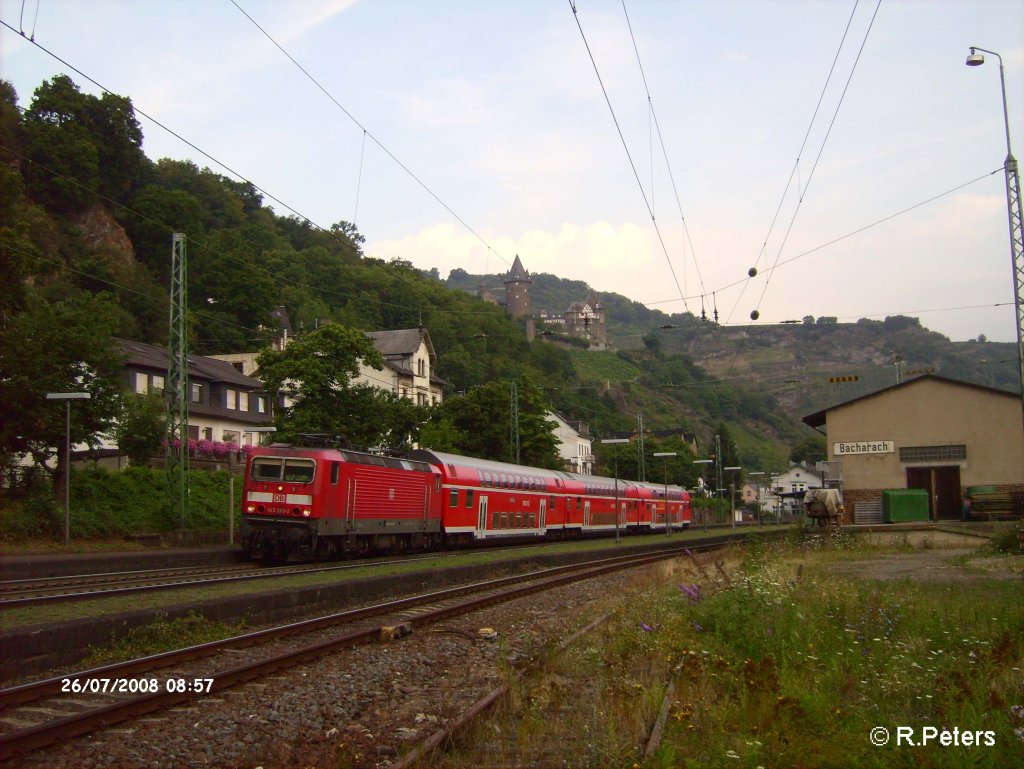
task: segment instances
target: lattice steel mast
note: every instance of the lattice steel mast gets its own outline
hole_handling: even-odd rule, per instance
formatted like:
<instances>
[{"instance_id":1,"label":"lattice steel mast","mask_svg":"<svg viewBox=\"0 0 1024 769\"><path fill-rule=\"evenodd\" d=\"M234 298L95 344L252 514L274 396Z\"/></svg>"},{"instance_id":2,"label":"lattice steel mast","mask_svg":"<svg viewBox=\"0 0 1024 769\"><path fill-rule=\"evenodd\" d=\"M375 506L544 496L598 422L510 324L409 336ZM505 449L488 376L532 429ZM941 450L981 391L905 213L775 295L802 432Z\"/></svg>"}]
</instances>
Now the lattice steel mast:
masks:
<instances>
[{"instance_id":1,"label":"lattice steel mast","mask_svg":"<svg viewBox=\"0 0 1024 769\"><path fill-rule=\"evenodd\" d=\"M173 233L172 240L170 290L170 308L167 382L165 391L167 408L167 443L165 457L165 464L171 508L177 511L180 526L185 526L188 516L188 411L189 393L187 351L187 277L186 238L184 233Z\"/></svg>"}]
</instances>

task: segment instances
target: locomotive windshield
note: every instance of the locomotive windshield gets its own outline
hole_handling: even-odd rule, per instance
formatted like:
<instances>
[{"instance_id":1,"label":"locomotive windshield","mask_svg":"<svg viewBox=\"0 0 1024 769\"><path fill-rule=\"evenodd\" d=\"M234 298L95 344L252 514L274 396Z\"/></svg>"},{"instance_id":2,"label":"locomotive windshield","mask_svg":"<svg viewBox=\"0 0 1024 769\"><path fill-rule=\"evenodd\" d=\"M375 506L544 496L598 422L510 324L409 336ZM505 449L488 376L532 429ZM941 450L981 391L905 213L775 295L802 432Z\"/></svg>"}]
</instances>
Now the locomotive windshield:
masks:
<instances>
[{"instance_id":1,"label":"locomotive windshield","mask_svg":"<svg viewBox=\"0 0 1024 769\"><path fill-rule=\"evenodd\" d=\"M271 457L257 457L252 460L251 471L251 478L256 481L273 482L285 482L307 484L313 481L315 469L315 461L311 459L306 459Z\"/></svg>"}]
</instances>

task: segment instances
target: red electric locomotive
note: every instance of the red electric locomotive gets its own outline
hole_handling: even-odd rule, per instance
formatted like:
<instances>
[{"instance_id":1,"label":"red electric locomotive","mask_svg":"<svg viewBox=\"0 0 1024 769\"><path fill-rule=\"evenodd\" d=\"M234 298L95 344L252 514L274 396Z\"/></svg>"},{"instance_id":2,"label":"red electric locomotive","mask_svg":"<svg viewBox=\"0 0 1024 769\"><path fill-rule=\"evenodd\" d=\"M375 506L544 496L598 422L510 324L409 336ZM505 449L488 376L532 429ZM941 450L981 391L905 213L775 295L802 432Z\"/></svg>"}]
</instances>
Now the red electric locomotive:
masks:
<instances>
[{"instance_id":1,"label":"red electric locomotive","mask_svg":"<svg viewBox=\"0 0 1024 769\"><path fill-rule=\"evenodd\" d=\"M397 552L443 546L454 547L515 539L558 539L608 533L617 529L624 533L683 528L690 524L689 494L679 486L664 486L542 469L419 449L402 459L345 450L303 448L275 445L250 452L243 497L242 546L253 557L293 560L321 559L373 551Z\"/></svg>"},{"instance_id":2,"label":"red electric locomotive","mask_svg":"<svg viewBox=\"0 0 1024 769\"><path fill-rule=\"evenodd\" d=\"M334 449L297 448L277 445L253 450L249 456L242 503L241 545L252 557L294 560L329 558L348 553L360 553L375 549L398 551L437 546L441 536L440 493L441 476L433 466L423 462Z\"/></svg>"}]
</instances>

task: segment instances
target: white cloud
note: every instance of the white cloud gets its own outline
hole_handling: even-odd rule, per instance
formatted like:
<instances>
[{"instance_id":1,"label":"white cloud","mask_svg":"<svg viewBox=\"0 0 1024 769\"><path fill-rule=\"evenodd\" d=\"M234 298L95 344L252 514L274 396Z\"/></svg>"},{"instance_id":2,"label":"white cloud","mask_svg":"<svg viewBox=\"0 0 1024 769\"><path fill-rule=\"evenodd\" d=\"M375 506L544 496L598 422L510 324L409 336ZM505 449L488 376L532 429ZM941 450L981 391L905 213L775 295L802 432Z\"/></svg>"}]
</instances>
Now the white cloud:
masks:
<instances>
[{"instance_id":1,"label":"white cloud","mask_svg":"<svg viewBox=\"0 0 1024 769\"><path fill-rule=\"evenodd\" d=\"M325 2L317 3L303 2L293 5L294 10L305 12L305 15L297 15L292 24L284 32L282 42L293 42L307 32L328 21L335 16L348 10L359 2L359 0L329 0Z\"/></svg>"}]
</instances>

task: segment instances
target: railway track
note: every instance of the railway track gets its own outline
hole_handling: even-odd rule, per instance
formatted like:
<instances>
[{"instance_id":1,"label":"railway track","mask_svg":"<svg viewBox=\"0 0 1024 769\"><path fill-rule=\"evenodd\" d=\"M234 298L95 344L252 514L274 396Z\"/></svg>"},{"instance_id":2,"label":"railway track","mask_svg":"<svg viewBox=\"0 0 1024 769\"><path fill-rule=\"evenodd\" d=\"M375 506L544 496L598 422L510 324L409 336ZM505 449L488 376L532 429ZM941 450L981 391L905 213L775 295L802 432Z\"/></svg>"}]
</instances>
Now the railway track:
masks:
<instances>
[{"instance_id":1,"label":"railway track","mask_svg":"<svg viewBox=\"0 0 1024 769\"><path fill-rule=\"evenodd\" d=\"M573 565L557 567L402 599L143 658L0 690L0 761L149 713L209 696L342 649L378 641L387 628L399 628L399 633L525 595L619 570L674 557L701 546L691 545L652 553L616 556Z\"/></svg>"},{"instance_id":2,"label":"railway track","mask_svg":"<svg viewBox=\"0 0 1024 769\"><path fill-rule=\"evenodd\" d=\"M409 556L392 556L382 559L362 559L340 563L267 566L251 563L226 566L172 568L76 575L48 578L11 580L0 582L0 610L44 604L123 595L148 591L177 589L251 580L300 575L338 572L356 568L423 560L431 560L459 555L461 551L452 551Z\"/></svg>"}]
</instances>

